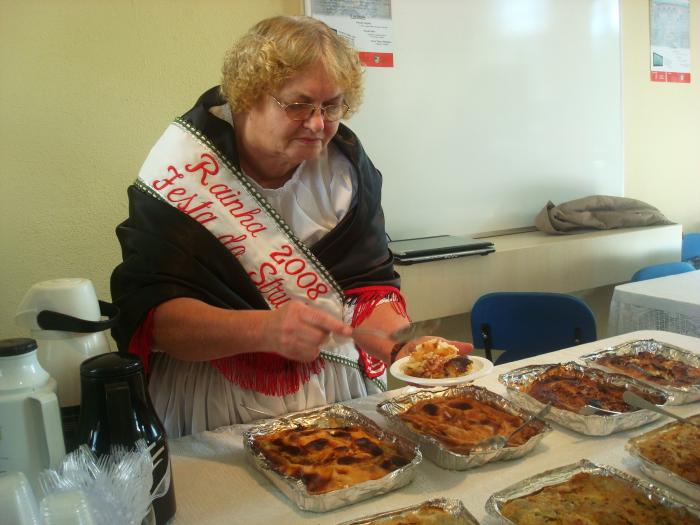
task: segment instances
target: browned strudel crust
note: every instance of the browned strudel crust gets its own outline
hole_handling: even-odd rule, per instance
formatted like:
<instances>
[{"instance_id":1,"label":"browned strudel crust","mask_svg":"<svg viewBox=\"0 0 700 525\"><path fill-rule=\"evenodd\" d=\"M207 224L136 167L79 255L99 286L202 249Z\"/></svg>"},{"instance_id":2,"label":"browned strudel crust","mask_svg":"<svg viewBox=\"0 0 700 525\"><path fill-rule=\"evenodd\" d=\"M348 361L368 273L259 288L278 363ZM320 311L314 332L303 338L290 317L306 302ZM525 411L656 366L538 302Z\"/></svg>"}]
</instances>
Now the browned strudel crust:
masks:
<instances>
[{"instance_id":1,"label":"browned strudel crust","mask_svg":"<svg viewBox=\"0 0 700 525\"><path fill-rule=\"evenodd\" d=\"M302 427L284 430L256 437L255 442L257 449L265 455L277 472L302 480L310 494L322 494L370 480L378 479L409 463L410 459L403 456L392 443L382 441L356 426L330 428Z\"/></svg>"},{"instance_id":2,"label":"browned strudel crust","mask_svg":"<svg viewBox=\"0 0 700 525\"><path fill-rule=\"evenodd\" d=\"M466 520L454 516L442 508L438 506L426 504L415 510L403 513L395 517L382 518L371 522L366 525L463 525Z\"/></svg>"},{"instance_id":3,"label":"browned strudel crust","mask_svg":"<svg viewBox=\"0 0 700 525\"><path fill-rule=\"evenodd\" d=\"M460 354L457 348L443 340L435 338L423 342L417 346L402 369L404 374L414 377L436 379L459 377L470 373L473 368L473 361L466 356Z\"/></svg>"},{"instance_id":4,"label":"browned strudel crust","mask_svg":"<svg viewBox=\"0 0 700 525\"><path fill-rule=\"evenodd\" d=\"M549 368L527 386L525 392L544 404L551 403L554 407L574 412L578 412L593 399L601 408L618 412L630 412L636 410L621 399L625 390L623 386L613 384L609 382L601 381L596 378L581 371L573 370L557 365ZM637 394L654 403L663 404L665 400L661 395L654 395L636 391Z\"/></svg>"},{"instance_id":5,"label":"browned strudel crust","mask_svg":"<svg viewBox=\"0 0 700 525\"><path fill-rule=\"evenodd\" d=\"M639 452L642 456L693 483L700 484L700 427L678 422L654 433L653 437L640 441L637 445ZM700 415L690 419L700 425Z\"/></svg>"},{"instance_id":6,"label":"browned strudel crust","mask_svg":"<svg viewBox=\"0 0 700 525\"><path fill-rule=\"evenodd\" d=\"M477 443L495 435L507 435L523 423L523 418L481 401L465 396L460 397L447 397L435 398L419 401L399 416L411 429L423 435L431 436L443 444L447 449L460 454L468 454ZM512 437L506 445L512 447L522 445L541 430L543 424L534 422Z\"/></svg>"},{"instance_id":7,"label":"browned strudel crust","mask_svg":"<svg viewBox=\"0 0 700 525\"><path fill-rule=\"evenodd\" d=\"M532 494L508 501L501 507L501 513L517 525L578 525L589 524L612 525L659 525L693 525L700 524L700 519L683 509L676 509L663 506L648 499L645 494L629 483L618 478L579 472L566 482L546 487Z\"/></svg>"},{"instance_id":8,"label":"browned strudel crust","mask_svg":"<svg viewBox=\"0 0 700 525\"><path fill-rule=\"evenodd\" d=\"M700 385L700 369L674 359L669 358L659 354L645 351L633 354L609 355L596 360L596 363L612 369L618 370L626 375L664 386L681 387Z\"/></svg>"}]
</instances>

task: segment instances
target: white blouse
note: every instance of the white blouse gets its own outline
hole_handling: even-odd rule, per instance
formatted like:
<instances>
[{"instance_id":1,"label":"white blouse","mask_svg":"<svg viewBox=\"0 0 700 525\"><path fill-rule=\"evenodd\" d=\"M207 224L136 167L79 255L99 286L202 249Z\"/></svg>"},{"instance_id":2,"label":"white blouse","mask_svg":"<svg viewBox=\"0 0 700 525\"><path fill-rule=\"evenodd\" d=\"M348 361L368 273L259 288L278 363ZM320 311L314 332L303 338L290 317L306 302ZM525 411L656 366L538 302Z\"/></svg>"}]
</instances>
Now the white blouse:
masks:
<instances>
[{"instance_id":1,"label":"white blouse","mask_svg":"<svg viewBox=\"0 0 700 525\"><path fill-rule=\"evenodd\" d=\"M274 189L263 188L254 181L253 184L282 217L299 239L310 247L333 229L349 210L354 196L354 189L356 185L356 174L351 162L334 145L330 143L316 159L303 161L297 168L292 176L282 187Z\"/></svg>"}]
</instances>

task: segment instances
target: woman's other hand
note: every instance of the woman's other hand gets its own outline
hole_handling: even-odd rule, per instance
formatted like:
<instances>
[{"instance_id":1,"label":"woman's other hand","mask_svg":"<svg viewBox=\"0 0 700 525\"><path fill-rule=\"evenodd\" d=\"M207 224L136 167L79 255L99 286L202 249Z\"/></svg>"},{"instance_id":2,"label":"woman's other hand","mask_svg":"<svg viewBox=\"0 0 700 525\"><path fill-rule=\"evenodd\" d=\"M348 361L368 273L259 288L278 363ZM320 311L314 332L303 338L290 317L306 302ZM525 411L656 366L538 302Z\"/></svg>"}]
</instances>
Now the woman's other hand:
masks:
<instances>
[{"instance_id":1,"label":"woman's other hand","mask_svg":"<svg viewBox=\"0 0 700 525\"><path fill-rule=\"evenodd\" d=\"M352 328L333 316L317 308L305 304L299 301L293 300L282 307L270 312L266 320L261 326L264 351L275 352L289 359L302 362L309 362L314 360L320 352L320 347L332 333L347 337L352 336Z\"/></svg>"}]
</instances>

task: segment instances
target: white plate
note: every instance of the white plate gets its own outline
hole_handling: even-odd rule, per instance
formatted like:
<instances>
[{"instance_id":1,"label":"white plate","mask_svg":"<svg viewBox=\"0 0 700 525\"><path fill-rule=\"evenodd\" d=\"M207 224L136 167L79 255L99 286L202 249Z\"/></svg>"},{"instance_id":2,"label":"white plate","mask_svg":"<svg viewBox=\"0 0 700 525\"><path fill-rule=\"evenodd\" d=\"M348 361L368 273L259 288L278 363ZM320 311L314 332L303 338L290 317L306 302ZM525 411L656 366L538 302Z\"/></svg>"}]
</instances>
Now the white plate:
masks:
<instances>
[{"instance_id":1,"label":"white plate","mask_svg":"<svg viewBox=\"0 0 700 525\"><path fill-rule=\"evenodd\" d=\"M404 366L410 358L409 356L400 359L394 362L390 368L390 372L395 378L415 385L428 386L446 386L459 384L471 381L484 376L490 373L494 366L490 360L477 356L470 355L469 358L473 363L472 372L458 377L442 378L438 379L414 377L403 373Z\"/></svg>"}]
</instances>

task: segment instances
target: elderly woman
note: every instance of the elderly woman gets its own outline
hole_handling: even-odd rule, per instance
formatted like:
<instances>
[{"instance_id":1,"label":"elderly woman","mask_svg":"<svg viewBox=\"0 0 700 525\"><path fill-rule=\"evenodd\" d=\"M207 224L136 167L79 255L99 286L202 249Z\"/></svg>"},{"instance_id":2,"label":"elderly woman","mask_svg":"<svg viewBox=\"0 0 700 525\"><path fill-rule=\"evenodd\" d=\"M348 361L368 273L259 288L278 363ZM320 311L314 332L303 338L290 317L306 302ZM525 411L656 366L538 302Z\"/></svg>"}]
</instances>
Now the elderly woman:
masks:
<instances>
[{"instance_id":1,"label":"elderly woman","mask_svg":"<svg viewBox=\"0 0 700 525\"><path fill-rule=\"evenodd\" d=\"M170 125L151 151L129 191L129 218L116 229L124 259L111 276L112 297L122 310L122 321L113 334L120 348L140 355L149 368L149 389L153 403L171 437L367 395L384 389L385 363L415 347L416 340L403 346L381 337L353 334L352 327L361 326L393 331L409 324L386 242L380 198L381 177L354 134L338 121L358 108L362 94L362 72L354 51L325 24L308 17L276 17L258 23L231 48L224 62L222 85L204 93L192 109Z\"/></svg>"}]
</instances>

